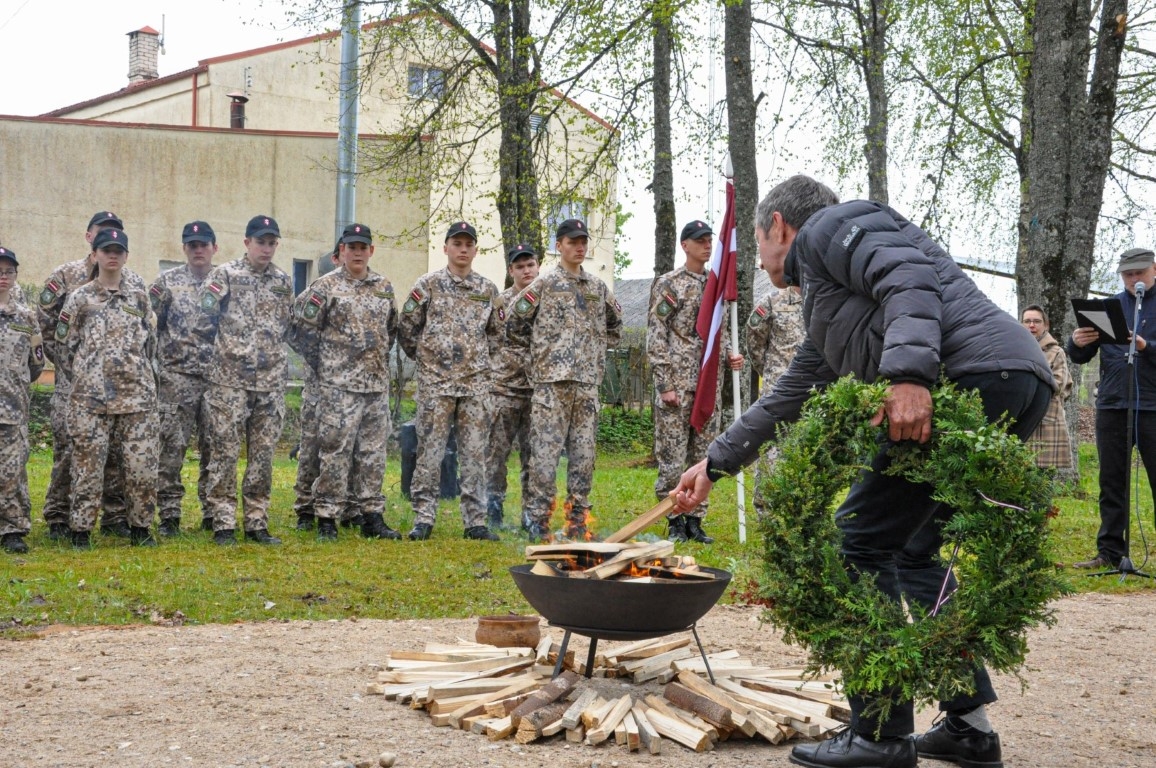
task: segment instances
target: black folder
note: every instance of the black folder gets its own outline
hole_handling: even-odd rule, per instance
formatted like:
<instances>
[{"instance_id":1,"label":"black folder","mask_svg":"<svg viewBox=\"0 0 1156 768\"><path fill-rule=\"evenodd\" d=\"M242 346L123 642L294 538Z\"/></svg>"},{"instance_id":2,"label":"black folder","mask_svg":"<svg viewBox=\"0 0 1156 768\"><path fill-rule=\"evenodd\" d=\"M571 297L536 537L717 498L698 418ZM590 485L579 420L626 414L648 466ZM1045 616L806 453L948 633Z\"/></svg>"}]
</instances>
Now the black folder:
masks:
<instances>
[{"instance_id":1,"label":"black folder","mask_svg":"<svg viewBox=\"0 0 1156 768\"><path fill-rule=\"evenodd\" d=\"M1071 302L1076 316L1077 326L1081 328L1095 328L1100 334L1100 342L1112 344L1129 344L1129 333L1122 305L1118 298L1093 299L1079 299L1073 298Z\"/></svg>"}]
</instances>

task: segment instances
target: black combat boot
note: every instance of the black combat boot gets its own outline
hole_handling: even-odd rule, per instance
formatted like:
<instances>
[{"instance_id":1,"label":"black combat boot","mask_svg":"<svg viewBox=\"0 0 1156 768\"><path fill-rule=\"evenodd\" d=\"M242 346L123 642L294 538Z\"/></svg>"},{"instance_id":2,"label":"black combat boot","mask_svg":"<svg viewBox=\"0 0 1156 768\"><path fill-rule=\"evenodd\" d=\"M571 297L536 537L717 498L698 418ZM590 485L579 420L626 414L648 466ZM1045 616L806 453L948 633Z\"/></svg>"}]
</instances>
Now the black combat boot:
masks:
<instances>
[{"instance_id":1,"label":"black combat boot","mask_svg":"<svg viewBox=\"0 0 1156 768\"><path fill-rule=\"evenodd\" d=\"M214 532L214 543L220 546L233 546L237 544L237 541L235 537L235 531L232 529L224 529Z\"/></svg>"},{"instance_id":2,"label":"black combat boot","mask_svg":"<svg viewBox=\"0 0 1156 768\"><path fill-rule=\"evenodd\" d=\"M537 522L528 522L527 533L530 543L549 542L553 540L547 523Z\"/></svg>"},{"instance_id":3,"label":"black combat boot","mask_svg":"<svg viewBox=\"0 0 1156 768\"><path fill-rule=\"evenodd\" d=\"M336 541L338 538L338 530L335 520L331 518L318 518L317 523L317 537L318 541Z\"/></svg>"},{"instance_id":4,"label":"black combat boot","mask_svg":"<svg viewBox=\"0 0 1156 768\"><path fill-rule=\"evenodd\" d=\"M473 526L464 531L463 537L467 539L491 541L499 541L500 539L498 535L485 526Z\"/></svg>"},{"instance_id":5,"label":"black combat boot","mask_svg":"<svg viewBox=\"0 0 1156 768\"><path fill-rule=\"evenodd\" d=\"M133 546L152 547L158 546L158 542L151 534L150 527L138 527L134 526L130 528L130 541Z\"/></svg>"},{"instance_id":6,"label":"black combat boot","mask_svg":"<svg viewBox=\"0 0 1156 768\"><path fill-rule=\"evenodd\" d=\"M68 541L71 537L71 532L68 523L50 523L48 536L51 541Z\"/></svg>"},{"instance_id":7,"label":"black combat boot","mask_svg":"<svg viewBox=\"0 0 1156 768\"><path fill-rule=\"evenodd\" d=\"M667 518L668 528L667 540L674 542L688 542L687 523L685 516L681 515L670 517Z\"/></svg>"},{"instance_id":8,"label":"black combat boot","mask_svg":"<svg viewBox=\"0 0 1156 768\"><path fill-rule=\"evenodd\" d=\"M309 531L313 530L316 518L314 514L310 513L300 513L297 517L296 530L301 531Z\"/></svg>"},{"instance_id":9,"label":"black combat boot","mask_svg":"<svg viewBox=\"0 0 1156 768\"><path fill-rule=\"evenodd\" d=\"M77 549L91 549L90 532L88 531L71 531L71 542L73 547Z\"/></svg>"},{"instance_id":10,"label":"black combat boot","mask_svg":"<svg viewBox=\"0 0 1156 768\"><path fill-rule=\"evenodd\" d=\"M113 523L102 523L100 527L100 531L102 535L114 536L120 538L131 538L131 531L127 522L121 521Z\"/></svg>"},{"instance_id":11,"label":"black combat boot","mask_svg":"<svg viewBox=\"0 0 1156 768\"><path fill-rule=\"evenodd\" d=\"M201 523L201 530L207 532L213 532L214 526L214 521L212 517L203 517Z\"/></svg>"},{"instance_id":12,"label":"black combat boot","mask_svg":"<svg viewBox=\"0 0 1156 768\"><path fill-rule=\"evenodd\" d=\"M687 537L691 540L705 544L710 544L714 542L714 538L706 534L701 525L702 519L697 517L685 516L685 532Z\"/></svg>"},{"instance_id":13,"label":"black combat boot","mask_svg":"<svg viewBox=\"0 0 1156 768\"><path fill-rule=\"evenodd\" d=\"M393 529L385 523L381 514L362 514L361 531L362 535L368 538L396 540L400 540L402 537L401 533Z\"/></svg>"},{"instance_id":14,"label":"black combat boot","mask_svg":"<svg viewBox=\"0 0 1156 768\"><path fill-rule=\"evenodd\" d=\"M352 517L344 518L339 522L342 528L360 528L364 522L364 515L357 515Z\"/></svg>"},{"instance_id":15,"label":"black combat boot","mask_svg":"<svg viewBox=\"0 0 1156 768\"><path fill-rule=\"evenodd\" d=\"M158 527L158 533L164 537L172 537L180 534L180 517L162 518Z\"/></svg>"},{"instance_id":16,"label":"black combat boot","mask_svg":"<svg viewBox=\"0 0 1156 768\"><path fill-rule=\"evenodd\" d=\"M29 548L27 544L24 540L24 534L20 533L8 533L0 537L0 547L6 551L13 554L23 554L28 552Z\"/></svg>"},{"instance_id":17,"label":"black combat boot","mask_svg":"<svg viewBox=\"0 0 1156 768\"><path fill-rule=\"evenodd\" d=\"M269 534L267 529L256 529L251 531L246 530L244 533L244 538L249 541L264 545L280 545L282 540Z\"/></svg>"},{"instance_id":18,"label":"black combat boot","mask_svg":"<svg viewBox=\"0 0 1156 768\"><path fill-rule=\"evenodd\" d=\"M492 498L488 500L486 525L495 533L502 530L506 529L504 522L504 513L503 504L497 499Z\"/></svg>"},{"instance_id":19,"label":"black combat boot","mask_svg":"<svg viewBox=\"0 0 1156 768\"><path fill-rule=\"evenodd\" d=\"M433 527L431 524L421 523L417 523L407 535L410 540L419 541L428 540L431 536Z\"/></svg>"}]
</instances>

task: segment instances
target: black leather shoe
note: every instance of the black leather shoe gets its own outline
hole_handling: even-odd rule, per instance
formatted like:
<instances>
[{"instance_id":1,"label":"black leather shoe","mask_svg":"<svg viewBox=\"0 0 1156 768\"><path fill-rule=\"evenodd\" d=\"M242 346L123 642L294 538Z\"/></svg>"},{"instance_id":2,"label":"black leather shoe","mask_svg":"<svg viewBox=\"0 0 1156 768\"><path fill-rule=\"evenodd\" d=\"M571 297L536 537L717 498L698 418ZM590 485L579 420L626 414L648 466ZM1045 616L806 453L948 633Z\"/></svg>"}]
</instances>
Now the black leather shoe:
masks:
<instances>
[{"instance_id":1,"label":"black leather shoe","mask_svg":"<svg viewBox=\"0 0 1156 768\"><path fill-rule=\"evenodd\" d=\"M214 523L213 518L209 517L203 517L201 523L201 530L207 532L213 532L214 527Z\"/></svg>"},{"instance_id":2,"label":"black leather shoe","mask_svg":"<svg viewBox=\"0 0 1156 768\"><path fill-rule=\"evenodd\" d=\"M1073 563L1072 567L1078 569L1111 569L1117 567L1103 556L1099 554L1087 560Z\"/></svg>"},{"instance_id":3,"label":"black leather shoe","mask_svg":"<svg viewBox=\"0 0 1156 768\"><path fill-rule=\"evenodd\" d=\"M915 746L919 756L931 759L953 762L965 768L1002 768L1001 750L999 736L996 732L983 733L967 727L968 732L960 733L948 723L949 717L941 720L925 733L915 738Z\"/></svg>"},{"instance_id":4,"label":"black leather shoe","mask_svg":"<svg viewBox=\"0 0 1156 768\"><path fill-rule=\"evenodd\" d=\"M146 547L154 547L158 546L158 542L151 534L150 527L130 527L130 540L132 545Z\"/></svg>"},{"instance_id":5,"label":"black leather shoe","mask_svg":"<svg viewBox=\"0 0 1156 768\"><path fill-rule=\"evenodd\" d=\"M301 531L309 531L313 530L316 517L311 513L302 513L297 516L296 530Z\"/></svg>"},{"instance_id":6,"label":"black leather shoe","mask_svg":"<svg viewBox=\"0 0 1156 768\"><path fill-rule=\"evenodd\" d=\"M790 762L810 768L915 768L919 762L913 740L907 737L875 742L848 729L829 740L816 743L801 744L794 747L789 758Z\"/></svg>"},{"instance_id":7,"label":"black leather shoe","mask_svg":"<svg viewBox=\"0 0 1156 768\"><path fill-rule=\"evenodd\" d=\"M77 549L84 549L86 550L91 549L90 531L71 531L71 542L73 547Z\"/></svg>"},{"instance_id":8,"label":"black leather shoe","mask_svg":"<svg viewBox=\"0 0 1156 768\"><path fill-rule=\"evenodd\" d=\"M490 541L499 541L500 537L496 534L492 532L485 526L474 526L464 530L463 538L468 539Z\"/></svg>"},{"instance_id":9,"label":"black leather shoe","mask_svg":"<svg viewBox=\"0 0 1156 768\"><path fill-rule=\"evenodd\" d=\"M667 518L668 528L667 539L672 542L684 542L688 541L686 517L682 515Z\"/></svg>"},{"instance_id":10,"label":"black leather shoe","mask_svg":"<svg viewBox=\"0 0 1156 768\"><path fill-rule=\"evenodd\" d=\"M0 548L2 548L7 552L14 554L23 554L28 552L29 548L27 544L24 540L24 534L20 533L8 533L0 537Z\"/></svg>"},{"instance_id":11,"label":"black leather shoe","mask_svg":"<svg viewBox=\"0 0 1156 768\"><path fill-rule=\"evenodd\" d=\"M165 518L161 520L158 526L158 534L164 537L172 537L180 534L180 517L173 518Z\"/></svg>"},{"instance_id":12,"label":"black leather shoe","mask_svg":"<svg viewBox=\"0 0 1156 768\"><path fill-rule=\"evenodd\" d=\"M394 540L400 540L402 537L401 533L393 529L385 523L381 514L366 514L362 516L361 529L362 535L367 538Z\"/></svg>"},{"instance_id":13,"label":"black leather shoe","mask_svg":"<svg viewBox=\"0 0 1156 768\"><path fill-rule=\"evenodd\" d=\"M432 534L432 530L433 526L431 524L419 523L414 525L413 529L407 535L410 540L419 541L428 540Z\"/></svg>"},{"instance_id":14,"label":"black leather shoe","mask_svg":"<svg viewBox=\"0 0 1156 768\"><path fill-rule=\"evenodd\" d=\"M336 523L332 518L319 518L317 521L317 537L318 541L337 541L338 537L338 531Z\"/></svg>"},{"instance_id":15,"label":"black leather shoe","mask_svg":"<svg viewBox=\"0 0 1156 768\"><path fill-rule=\"evenodd\" d=\"M256 529L244 532L244 538L249 541L264 545L277 545L281 544L281 539L270 535L266 529Z\"/></svg>"},{"instance_id":16,"label":"black leather shoe","mask_svg":"<svg viewBox=\"0 0 1156 768\"><path fill-rule=\"evenodd\" d=\"M694 541L705 544L710 544L714 542L714 538L706 534L701 525L701 518L685 516L685 530L687 538Z\"/></svg>"},{"instance_id":17,"label":"black leather shoe","mask_svg":"<svg viewBox=\"0 0 1156 768\"><path fill-rule=\"evenodd\" d=\"M101 534L123 538L131 538L131 531L127 522L111 523L101 524L100 529Z\"/></svg>"},{"instance_id":18,"label":"black leather shoe","mask_svg":"<svg viewBox=\"0 0 1156 768\"><path fill-rule=\"evenodd\" d=\"M71 532L68 523L50 523L48 537L51 541L68 541L71 537Z\"/></svg>"}]
</instances>

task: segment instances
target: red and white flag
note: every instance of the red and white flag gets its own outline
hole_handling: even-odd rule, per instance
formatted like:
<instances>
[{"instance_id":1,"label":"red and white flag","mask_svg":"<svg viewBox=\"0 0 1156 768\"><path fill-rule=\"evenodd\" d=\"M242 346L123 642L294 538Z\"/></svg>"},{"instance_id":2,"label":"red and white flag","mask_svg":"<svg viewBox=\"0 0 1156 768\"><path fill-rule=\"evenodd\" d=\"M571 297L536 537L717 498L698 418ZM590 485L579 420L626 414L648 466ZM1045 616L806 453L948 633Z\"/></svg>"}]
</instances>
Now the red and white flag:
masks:
<instances>
[{"instance_id":1,"label":"red and white flag","mask_svg":"<svg viewBox=\"0 0 1156 768\"><path fill-rule=\"evenodd\" d=\"M724 301L737 301L737 237L734 212L735 198L733 182L729 177L726 184L726 201L724 217L710 262L707 282L705 286L697 320L696 331L704 343L691 419L691 426L700 433L715 410L724 318Z\"/></svg>"}]
</instances>

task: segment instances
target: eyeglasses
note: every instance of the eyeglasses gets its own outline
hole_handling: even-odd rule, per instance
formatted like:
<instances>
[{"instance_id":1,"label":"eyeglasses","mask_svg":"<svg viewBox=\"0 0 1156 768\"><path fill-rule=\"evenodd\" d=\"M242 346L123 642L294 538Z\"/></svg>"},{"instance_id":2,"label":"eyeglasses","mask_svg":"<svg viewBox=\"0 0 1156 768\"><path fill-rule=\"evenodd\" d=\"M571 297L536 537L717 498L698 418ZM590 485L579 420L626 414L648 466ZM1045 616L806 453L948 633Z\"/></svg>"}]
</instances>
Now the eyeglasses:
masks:
<instances>
[{"instance_id":1,"label":"eyeglasses","mask_svg":"<svg viewBox=\"0 0 1156 768\"><path fill-rule=\"evenodd\" d=\"M17 270L0 270L0 277L15 277L17 274Z\"/></svg>"}]
</instances>

